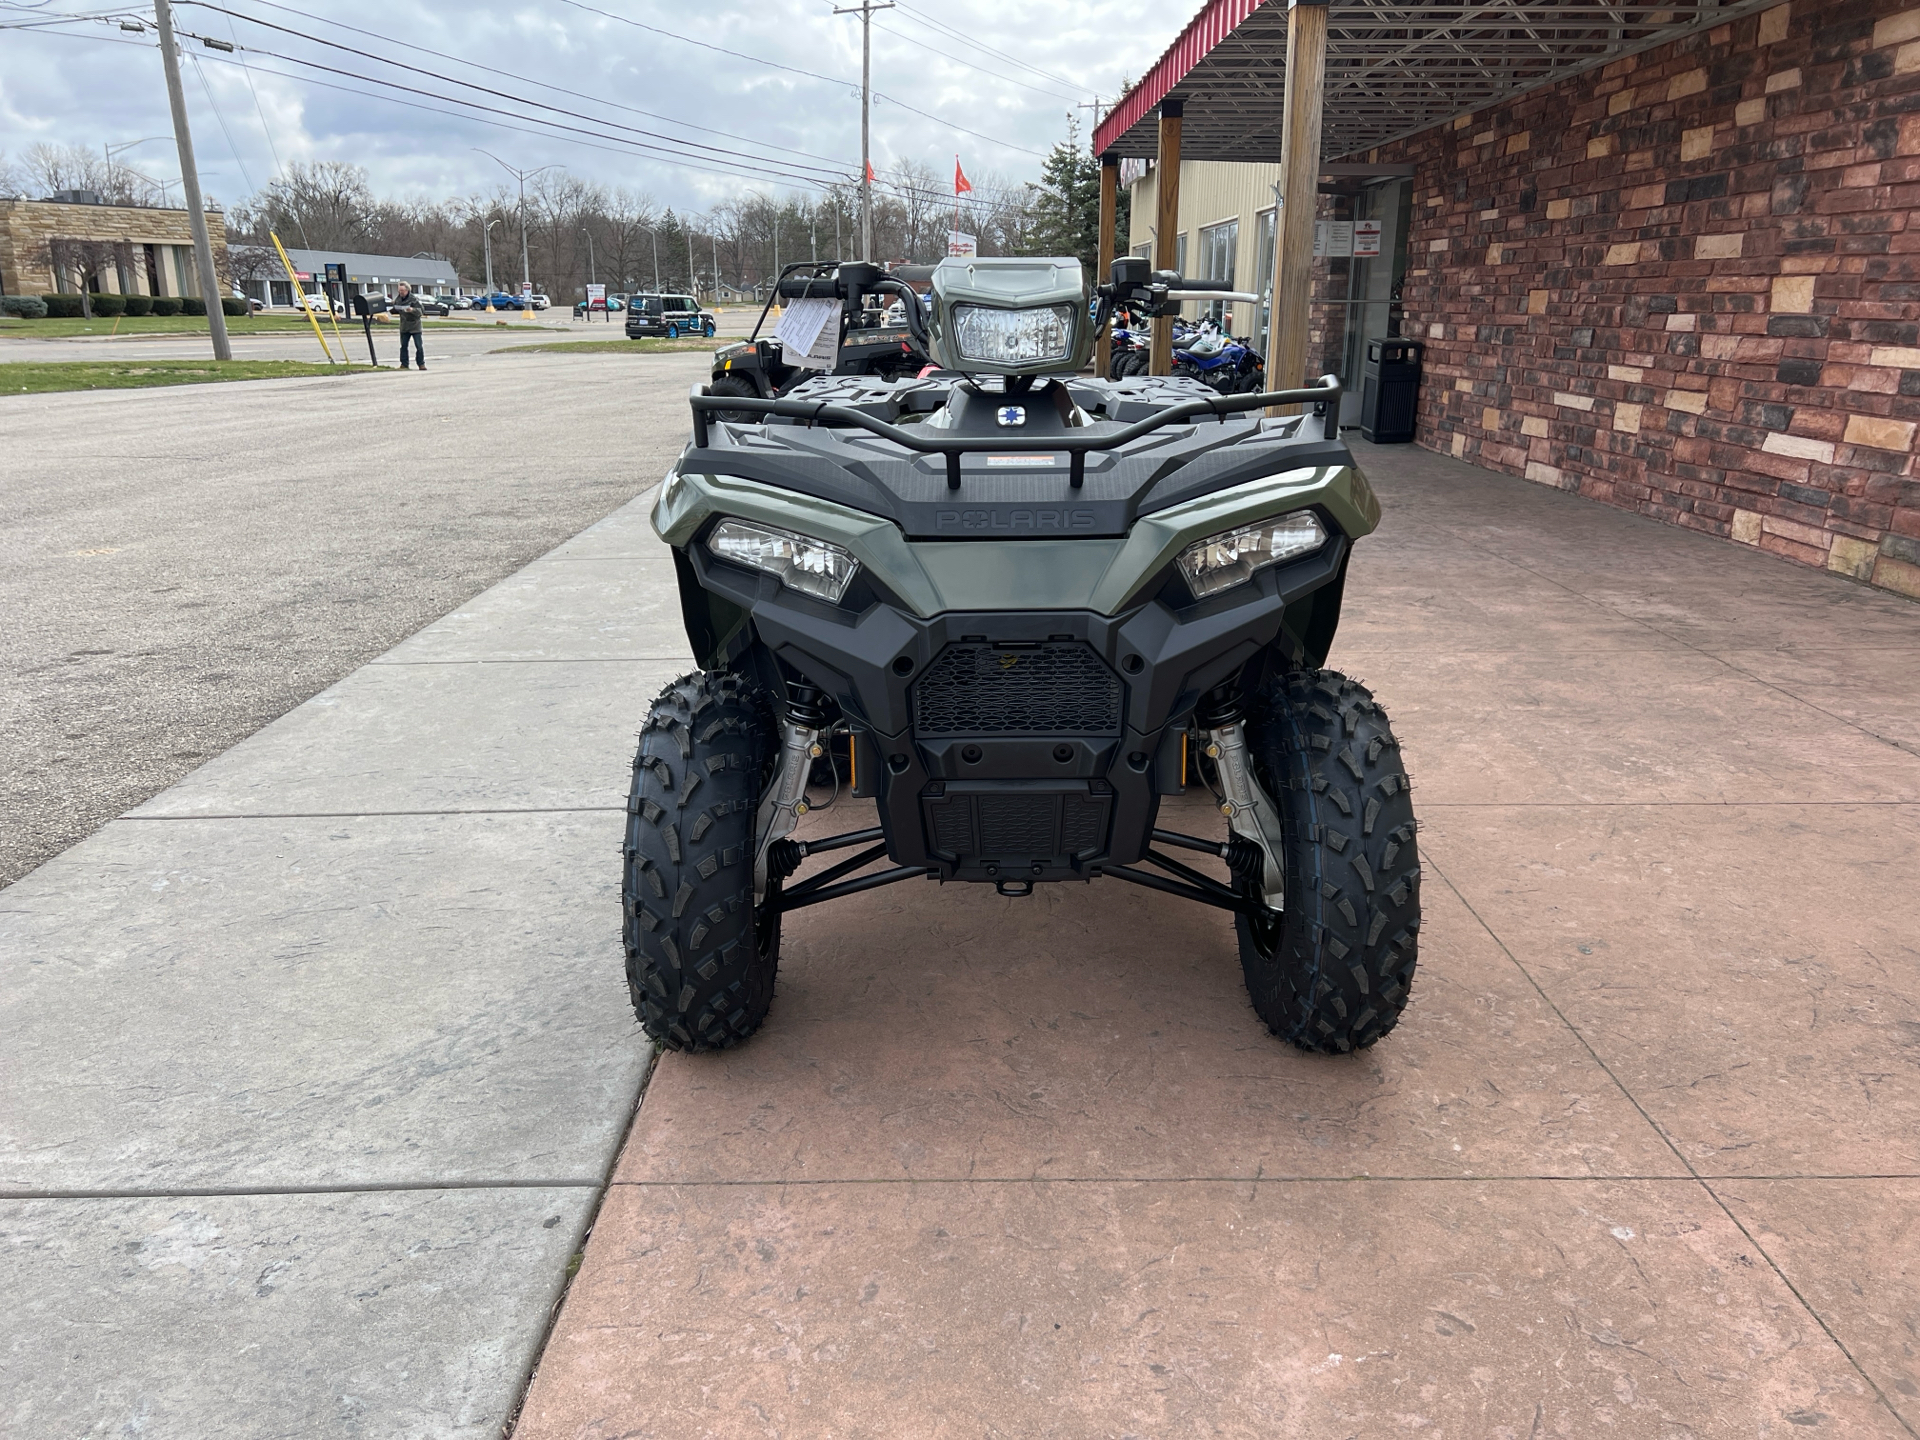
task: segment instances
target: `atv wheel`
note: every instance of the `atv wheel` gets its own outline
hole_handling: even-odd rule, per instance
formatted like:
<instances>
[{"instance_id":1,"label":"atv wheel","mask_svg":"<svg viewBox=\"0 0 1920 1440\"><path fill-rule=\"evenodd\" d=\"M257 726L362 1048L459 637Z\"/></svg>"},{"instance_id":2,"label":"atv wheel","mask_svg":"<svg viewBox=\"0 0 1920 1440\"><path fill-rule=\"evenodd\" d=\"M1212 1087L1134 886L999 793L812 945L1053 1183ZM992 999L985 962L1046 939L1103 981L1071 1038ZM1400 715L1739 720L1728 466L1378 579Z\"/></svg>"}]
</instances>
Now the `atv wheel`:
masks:
<instances>
[{"instance_id":1,"label":"atv wheel","mask_svg":"<svg viewBox=\"0 0 1920 1440\"><path fill-rule=\"evenodd\" d=\"M1255 1010L1274 1033L1311 1052L1342 1053L1371 1045L1393 1028L1407 1002L1416 964L1420 878L1407 776L1386 716L1365 687L1332 670L1317 670L1273 679L1253 698L1247 719L1247 741L1256 776L1281 813L1286 853L1286 912L1238 916L1239 944L1245 978Z\"/></svg>"},{"instance_id":2,"label":"atv wheel","mask_svg":"<svg viewBox=\"0 0 1920 1440\"><path fill-rule=\"evenodd\" d=\"M724 375L710 383L709 390L711 395L758 399L762 398L760 392L751 380L739 375ZM713 412L717 420L735 423L749 423L758 417L743 411L733 410L720 410Z\"/></svg>"},{"instance_id":3,"label":"atv wheel","mask_svg":"<svg viewBox=\"0 0 1920 1440\"><path fill-rule=\"evenodd\" d=\"M636 755L628 812L623 891L627 972L634 1008L647 1034L670 1050L700 1051L724 1048L752 1034L764 1019L773 997L780 931L776 891L759 910L753 904L755 818L776 754L774 721L763 691L735 675L697 672L670 683L653 703Z\"/></svg>"}]
</instances>

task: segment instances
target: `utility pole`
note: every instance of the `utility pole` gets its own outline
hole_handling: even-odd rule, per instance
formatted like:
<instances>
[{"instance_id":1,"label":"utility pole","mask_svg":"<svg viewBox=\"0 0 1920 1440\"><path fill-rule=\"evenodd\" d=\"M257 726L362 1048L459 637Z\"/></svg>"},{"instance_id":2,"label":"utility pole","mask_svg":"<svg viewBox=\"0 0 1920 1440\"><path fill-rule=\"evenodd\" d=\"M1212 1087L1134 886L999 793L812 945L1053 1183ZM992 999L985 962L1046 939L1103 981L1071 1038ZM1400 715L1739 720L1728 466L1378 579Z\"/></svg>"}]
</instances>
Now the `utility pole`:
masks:
<instances>
[{"instance_id":1,"label":"utility pole","mask_svg":"<svg viewBox=\"0 0 1920 1440\"><path fill-rule=\"evenodd\" d=\"M182 172L182 186L187 209L215 359L228 362L233 358L219 283L214 264L189 127L168 0L155 0L156 18L177 148Z\"/></svg>"},{"instance_id":2,"label":"utility pole","mask_svg":"<svg viewBox=\"0 0 1920 1440\"><path fill-rule=\"evenodd\" d=\"M872 171L870 142L871 68L871 18L874 11L894 8L895 0L877 4L872 0L863 0L858 7L836 7L834 14L860 14L862 21L862 157L863 167L861 177L861 260L872 260Z\"/></svg>"},{"instance_id":3,"label":"utility pole","mask_svg":"<svg viewBox=\"0 0 1920 1440\"><path fill-rule=\"evenodd\" d=\"M710 234L710 239L712 246L713 274L713 290L715 303L719 303L720 273L717 250L717 230Z\"/></svg>"},{"instance_id":4,"label":"utility pole","mask_svg":"<svg viewBox=\"0 0 1920 1440\"><path fill-rule=\"evenodd\" d=\"M661 293L661 286L659 266L657 230L650 230L650 236L652 248L655 289L656 294Z\"/></svg>"},{"instance_id":5,"label":"utility pole","mask_svg":"<svg viewBox=\"0 0 1920 1440\"><path fill-rule=\"evenodd\" d=\"M694 246L692 228L689 216L689 223L685 226L689 271L689 284L693 291L693 297L697 303L699 299L699 290L697 273L694 261Z\"/></svg>"}]
</instances>

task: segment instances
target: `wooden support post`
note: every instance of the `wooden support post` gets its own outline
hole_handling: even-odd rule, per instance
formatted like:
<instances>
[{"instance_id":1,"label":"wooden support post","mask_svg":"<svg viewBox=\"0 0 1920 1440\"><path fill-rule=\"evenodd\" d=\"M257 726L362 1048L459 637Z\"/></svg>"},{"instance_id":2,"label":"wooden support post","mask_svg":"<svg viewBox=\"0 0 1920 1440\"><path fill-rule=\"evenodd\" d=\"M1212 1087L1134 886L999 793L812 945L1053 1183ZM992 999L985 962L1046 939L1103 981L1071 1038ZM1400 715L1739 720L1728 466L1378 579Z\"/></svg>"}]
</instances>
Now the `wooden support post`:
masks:
<instances>
[{"instance_id":1,"label":"wooden support post","mask_svg":"<svg viewBox=\"0 0 1920 1440\"><path fill-rule=\"evenodd\" d=\"M1290 0L1288 45L1286 57L1282 157L1283 201L1276 230L1275 283L1268 369L1269 383L1279 390L1306 385L1317 190L1321 159L1326 46L1328 25L1327 0Z\"/></svg>"},{"instance_id":2,"label":"wooden support post","mask_svg":"<svg viewBox=\"0 0 1920 1440\"><path fill-rule=\"evenodd\" d=\"M1096 286L1109 282L1117 248L1116 229L1119 161L1116 155L1103 155L1100 160L1099 221ZM1109 369L1110 343L1110 321L1096 337L1095 354L1095 374L1104 377Z\"/></svg>"},{"instance_id":3,"label":"wooden support post","mask_svg":"<svg viewBox=\"0 0 1920 1440\"><path fill-rule=\"evenodd\" d=\"M1154 248L1154 269L1173 270L1176 264L1179 221L1181 135L1183 102L1165 98L1160 104L1156 190L1157 215ZM1150 358L1150 373L1156 375L1172 374L1172 315L1165 315L1154 320Z\"/></svg>"}]
</instances>

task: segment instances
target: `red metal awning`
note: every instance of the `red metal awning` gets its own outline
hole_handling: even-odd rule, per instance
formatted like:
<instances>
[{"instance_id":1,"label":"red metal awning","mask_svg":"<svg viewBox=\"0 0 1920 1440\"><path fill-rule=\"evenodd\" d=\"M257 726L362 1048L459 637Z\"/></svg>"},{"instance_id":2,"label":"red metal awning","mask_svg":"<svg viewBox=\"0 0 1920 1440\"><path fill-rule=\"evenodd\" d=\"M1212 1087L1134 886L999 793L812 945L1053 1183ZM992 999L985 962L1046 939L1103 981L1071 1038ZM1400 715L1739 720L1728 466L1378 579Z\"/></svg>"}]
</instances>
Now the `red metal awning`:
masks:
<instances>
[{"instance_id":1,"label":"red metal awning","mask_svg":"<svg viewBox=\"0 0 1920 1440\"><path fill-rule=\"evenodd\" d=\"M1265 0L1208 0L1201 11L1136 86L1108 114L1096 128L1093 141L1094 154L1105 154L1115 142L1147 117L1189 72ZM1284 3L1276 2L1284 12Z\"/></svg>"},{"instance_id":2,"label":"red metal awning","mask_svg":"<svg viewBox=\"0 0 1920 1440\"><path fill-rule=\"evenodd\" d=\"M1350 156L1618 58L1780 3L1774 0L1393 0L1329 0L1323 158ZM1182 158L1199 161L1278 161L1284 125L1283 89L1288 25L1288 0L1209 0L1144 78L1120 101L1095 130L1094 151L1103 156L1151 158L1157 153L1156 111L1169 98L1183 103Z\"/></svg>"}]
</instances>

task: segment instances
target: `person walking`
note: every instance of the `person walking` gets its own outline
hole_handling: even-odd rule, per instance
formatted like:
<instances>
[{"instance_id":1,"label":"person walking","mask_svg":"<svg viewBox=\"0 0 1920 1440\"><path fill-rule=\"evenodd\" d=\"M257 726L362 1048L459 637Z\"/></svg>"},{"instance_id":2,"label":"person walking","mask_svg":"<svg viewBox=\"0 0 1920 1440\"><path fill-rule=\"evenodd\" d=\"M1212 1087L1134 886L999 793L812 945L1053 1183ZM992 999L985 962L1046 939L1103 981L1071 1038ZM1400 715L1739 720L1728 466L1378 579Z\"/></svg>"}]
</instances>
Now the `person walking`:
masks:
<instances>
[{"instance_id":1,"label":"person walking","mask_svg":"<svg viewBox=\"0 0 1920 1440\"><path fill-rule=\"evenodd\" d=\"M396 296L389 309L399 317L400 333L400 368L408 370L408 343L411 338L414 357L422 371L426 369L422 345L423 323L423 309L419 301L414 297L408 284L403 282L398 285Z\"/></svg>"}]
</instances>

